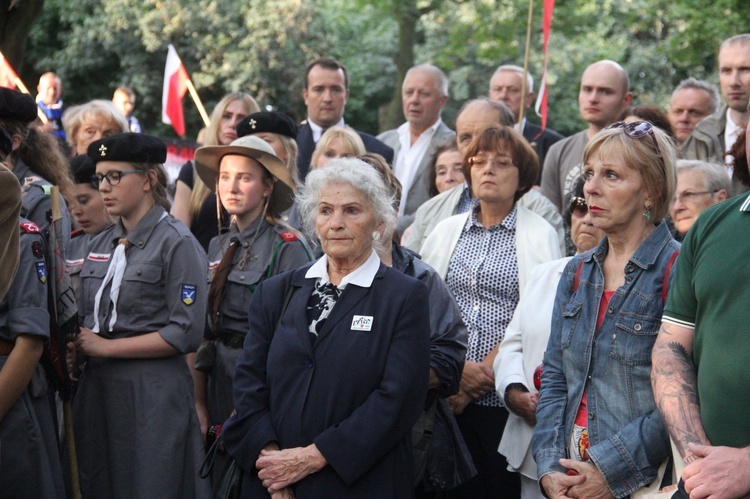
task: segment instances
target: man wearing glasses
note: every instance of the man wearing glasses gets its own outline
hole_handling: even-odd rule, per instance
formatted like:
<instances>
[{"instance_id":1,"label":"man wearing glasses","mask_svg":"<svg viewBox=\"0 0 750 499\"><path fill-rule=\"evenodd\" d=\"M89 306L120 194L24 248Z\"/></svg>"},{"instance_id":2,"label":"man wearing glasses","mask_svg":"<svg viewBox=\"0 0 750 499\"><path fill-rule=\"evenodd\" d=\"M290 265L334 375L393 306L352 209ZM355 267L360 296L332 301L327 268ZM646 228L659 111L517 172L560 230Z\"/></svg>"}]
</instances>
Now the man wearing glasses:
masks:
<instances>
[{"instance_id":1,"label":"man wearing glasses","mask_svg":"<svg viewBox=\"0 0 750 499\"><path fill-rule=\"evenodd\" d=\"M677 184L675 196L670 206L670 215L677 230L683 238L698 217L705 209L730 197L732 192L730 180L723 165L695 160L679 160L677 164Z\"/></svg>"}]
</instances>

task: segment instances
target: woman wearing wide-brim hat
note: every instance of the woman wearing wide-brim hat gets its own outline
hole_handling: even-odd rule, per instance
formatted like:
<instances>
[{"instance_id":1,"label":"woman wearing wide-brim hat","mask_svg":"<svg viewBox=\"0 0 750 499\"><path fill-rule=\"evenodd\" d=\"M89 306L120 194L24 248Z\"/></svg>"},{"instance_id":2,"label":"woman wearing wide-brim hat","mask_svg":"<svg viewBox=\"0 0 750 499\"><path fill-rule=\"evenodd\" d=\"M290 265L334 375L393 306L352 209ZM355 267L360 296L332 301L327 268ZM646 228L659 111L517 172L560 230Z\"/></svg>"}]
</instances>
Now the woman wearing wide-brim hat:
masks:
<instances>
[{"instance_id":1,"label":"woman wearing wide-brim hat","mask_svg":"<svg viewBox=\"0 0 750 499\"><path fill-rule=\"evenodd\" d=\"M220 430L215 427L227 420L232 411L232 379L237 358L241 352L247 328L249 303L255 289L261 281L280 273L300 267L311 260L310 252L299 234L280 222L280 214L293 204L295 186L289 171L268 143L256 136L245 136L234 141L228 146L208 146L197 149L195 157L196 169L203 182L216 193L220 203L232 217L230 228L213 239L209 246L209 281L208 327L196 360L196 404L204 433L211 429L211 437L215 437ZM212 473L213 485L216 486L226 460L218 459Z\"/></svg>"}]
</instances>

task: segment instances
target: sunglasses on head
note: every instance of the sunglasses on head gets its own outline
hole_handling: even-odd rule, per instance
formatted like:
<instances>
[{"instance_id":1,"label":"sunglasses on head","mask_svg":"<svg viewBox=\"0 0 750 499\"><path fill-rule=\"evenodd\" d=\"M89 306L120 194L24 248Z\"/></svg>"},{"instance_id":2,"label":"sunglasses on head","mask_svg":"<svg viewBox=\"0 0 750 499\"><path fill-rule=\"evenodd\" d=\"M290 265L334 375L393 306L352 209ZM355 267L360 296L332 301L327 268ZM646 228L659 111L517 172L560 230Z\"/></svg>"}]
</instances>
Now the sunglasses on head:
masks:
<instances>
[{"instance_id":1,"label":"sunglasses on head","mask_svg":"<svg viewBox=\"0 0 750 499\"><path fill-rule=\"evenodd\" d=\"M612 124L604 128L604 130L615 129L623 129L626 135L632 139L637 140L647 136L651 138L654 148L661 163L663 168L665 167L664 160L653 129L653 125L647 121L625 122L621 121Z\"/></svg>"},{"instance_id":2,"label":"sunglasses on head","mask_svg":"<svg viewBox=\"0 0 750 499\"><path fill-rule=\"evenodd\" d=\"M583 197L576 196L571 199L569 207L569 212L573 215L580 218L584 217L588 212L588 207L586 201Z\"/></svg>"}]
</instances>

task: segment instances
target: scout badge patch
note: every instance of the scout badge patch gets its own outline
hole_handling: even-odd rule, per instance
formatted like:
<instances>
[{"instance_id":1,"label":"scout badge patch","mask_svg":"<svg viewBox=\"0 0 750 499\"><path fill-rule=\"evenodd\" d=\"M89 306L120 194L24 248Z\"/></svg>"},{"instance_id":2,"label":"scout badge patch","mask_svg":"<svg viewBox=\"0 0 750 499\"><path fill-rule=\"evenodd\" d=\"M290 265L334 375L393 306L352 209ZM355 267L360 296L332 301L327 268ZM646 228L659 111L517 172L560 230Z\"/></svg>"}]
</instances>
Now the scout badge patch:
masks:
<instances>
[{"instance_id":1,"label":"scout badge patch","mask_svg":"<svg viewBox=\"0 0 750 499\"><path fill-rule=\"evenodd\" d=\"M183 284L181 290L181 298L183 302L187 305L191 305L195 302L196 294L196 286L192 285Z\"/></svg>"},{"instance_id":2,"label":"scout badge patch","mask_svg":"<svg viewBox=\"0 0 750 499\"><path fill-rule=\"evenodd\" d=\"M37 262L36 265L37 274L39 279L41 283L46 283L47 277L46 267L44 262Z\"/></svg>"}]
</instances>

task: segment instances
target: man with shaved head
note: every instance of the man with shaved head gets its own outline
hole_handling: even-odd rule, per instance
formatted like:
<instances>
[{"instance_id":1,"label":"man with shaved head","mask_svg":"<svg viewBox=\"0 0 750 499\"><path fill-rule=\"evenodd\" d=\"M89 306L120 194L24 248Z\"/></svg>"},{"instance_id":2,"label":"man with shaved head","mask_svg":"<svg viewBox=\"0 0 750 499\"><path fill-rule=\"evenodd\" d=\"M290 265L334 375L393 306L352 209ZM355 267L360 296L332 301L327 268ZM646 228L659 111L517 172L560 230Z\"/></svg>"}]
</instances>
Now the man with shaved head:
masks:
<instances>
[{"instance_id":1,"label":"man with shaved head","mask_svg":"<svg viewBox=\"0 0 750 499\"><path fill-rule=\"evenodd\" d=\"M418 253L427 237L437 224L444 219L456 214L464 213L473 207L475 201L472 197L467 182L446 191L422 204L416 212L415 220L409 231L404 237L406 247ZM485 98L481 98L464 103L456 119L456 134L458 149L462 156L466 155L473 139L486 129L501 125L513 127L515 120L514 114L503 103ZM547 220L556 230L562 242L564 235L562 217L551 203L536 190L532 189L519 199L519 204L533 211Z\"/></svg>"},{"instance_id":2,"label":"man with shaved head","mask_svg":"<svg viewBox=\"0 0 750 499\"><path fill-rule=\"evenodd\" d=\"M553 145L546 156L542 174L541 191L558 209L562 211L562 203L582 172L583 152L589 139L602 129L618 120L620 115L632 100L632 94L629 89L629 78L625 70L616 62L609 60L603 60L590 65L583 73L578 97L580 115L588 124L588 128Z\"/></svg>"}]
</instances>

